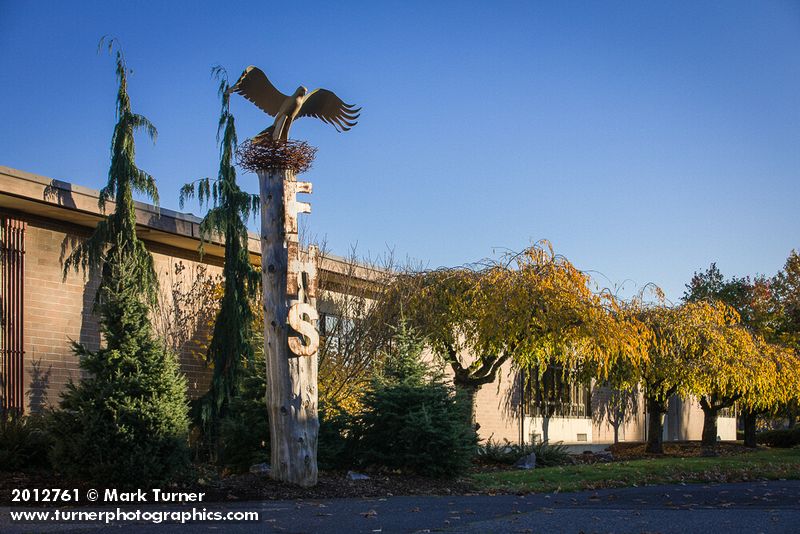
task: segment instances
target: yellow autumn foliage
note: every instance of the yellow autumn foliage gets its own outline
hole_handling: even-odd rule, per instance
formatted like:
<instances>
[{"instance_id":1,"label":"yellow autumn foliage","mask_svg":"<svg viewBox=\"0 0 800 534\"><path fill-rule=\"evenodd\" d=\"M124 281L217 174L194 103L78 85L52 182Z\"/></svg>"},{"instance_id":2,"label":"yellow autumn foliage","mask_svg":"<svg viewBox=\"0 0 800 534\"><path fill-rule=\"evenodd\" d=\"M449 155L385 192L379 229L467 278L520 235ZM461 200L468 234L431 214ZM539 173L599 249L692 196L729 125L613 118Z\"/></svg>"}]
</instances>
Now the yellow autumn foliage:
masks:
<instances>
[{"instance_id":1,"label":"yellow autumn foliage","mask_svg":"<svg viewBox=\"0 0 800 534\"><path fill-rule=\"evenodd\" d=\"M644 337L648 356L638 369L638 378L644 385L648 396L663 402L673 394L692 395L711 404L731 404L734 400L757 409L764 409L780 404L800 392L800 366L793 351L778 345L767 343L762 337L754 335L741 324L739 315L733 308L721 302L698 301L685 303L679 306L669 306L661 302L646 304L640 299L635 299L624 306L624 312L627 318L645 326L646 330Z\"/></svg>"},{"instance_id":2,"label":"yellow autumn foliage","mask_svg":"<svg viewBox=\"0 0 800 534\"><path fill-rule=\"evenodd\" d=\"M519 367L543 367L555 363L571 368L591 369L597 377L605 377L618 362L638 363L647 356L643 339L645 331L637 322L627 320L618 313L621 305L610 295L590 290L590 278L562 256L556 255L548 242L543 241L517 254L494 261L463 267L405 274L397 278L385 295L386 322L395 325L402 315L425 336L433 351L452 366L457 384L474 387L492 382L500 365L509 360Z\"/></svg>"}]
</instances>

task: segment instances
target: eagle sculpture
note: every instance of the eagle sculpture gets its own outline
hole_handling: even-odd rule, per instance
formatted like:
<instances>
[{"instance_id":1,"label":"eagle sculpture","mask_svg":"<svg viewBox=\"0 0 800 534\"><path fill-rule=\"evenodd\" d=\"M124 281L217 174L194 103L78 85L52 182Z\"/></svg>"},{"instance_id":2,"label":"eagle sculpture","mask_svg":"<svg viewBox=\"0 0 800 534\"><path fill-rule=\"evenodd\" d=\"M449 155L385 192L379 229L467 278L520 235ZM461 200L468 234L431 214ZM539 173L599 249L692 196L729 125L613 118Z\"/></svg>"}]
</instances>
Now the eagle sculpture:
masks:
<instances>
[{"instance_id":1,"label":"eagle sculpture","mask_svg":"<svg viewBox=\"0 0 800 534\"><path fill-rule=\"evenodd\" d=\"M269 136L274 140L287 141L290 127L297 117L315 117L334 126L338 132L350 130L355 124L361 109L345 103L334 92L324 89L317 89L309 93L305 87L301 86L290 96L281 93L260 69L252 65L247 67L238 80L229 90L242 95L268 114L275 117L274 124L254 137L254 143Z\"/></svg>"}]
</instances>

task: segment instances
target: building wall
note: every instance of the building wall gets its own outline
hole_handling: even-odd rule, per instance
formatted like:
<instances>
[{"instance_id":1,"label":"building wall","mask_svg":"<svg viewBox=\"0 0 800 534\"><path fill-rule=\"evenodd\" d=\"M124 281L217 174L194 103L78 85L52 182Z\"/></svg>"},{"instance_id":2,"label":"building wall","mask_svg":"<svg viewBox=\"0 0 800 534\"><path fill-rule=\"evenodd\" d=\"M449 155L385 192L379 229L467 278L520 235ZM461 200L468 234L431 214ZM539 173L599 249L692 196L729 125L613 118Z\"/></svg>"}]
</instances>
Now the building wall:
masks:
<instances>
[{"instance_id":1,"label":"building wall","mask_svg":"<svg viewBox=\"0 0 800 534\"><path fill-rule=\"evenodd\" d=\"M50 220L26 217L28 224L25 238L26 244L24 311L25 333L25 384L26 410L36 411L57 405L61 391L70 380L78 382L80 375L78 360L71 348L71 341L76 341L95 351L99 346L100 338L97 320L91 310L98 280L85 277L83 273L70 272L64 280L60 258L63 250L69 251L75 241L85 238L88 234L85 229ZM208 275L212 277L221 273L220 265L208 264L214 258L206 257L203 264L196 255L162 245L150 245L156 269L160 279L163 302L170 303L175 282L175 264L180 263L184 266L180 279L185 287L191 281L190 277L205 265ZM203 359L202 345L208 334L208 324L187 324L190 331L185 333L175 348L179 355L182 369L187 377L190 397L200 396L207 389L211 375Z\"/></svg>"},{"instance_id":2,"label":"building wall","mask_svg":"<svg viewBox=\"0 0 800 534\"><path fill-rule=\"evenodd\" d=\"M736 417L720 417L718 420L718 436L721 441L731 441L737 439L737 432L736 434L737 424Z\"/></svg>"},{"instance_id":3,"label":"building wall","mask_svg":"<svg viewBox=\"0 0 800 534\"><path fill-rule=\"evenodd\" d=\"M704 415L699 403L695 398L691 397L684 399L674 395L670 400L667 414L664 419L664 439L668 441L693 441L702 439ZM736 417L718 417L718 437L722 440L736 440Z\"/></svg>"},{"instance_id":4,"label":"building wall","mask_svg":"<svg viewBox=\"0 0 800 534\"><path fill-rule=\"evenodd\" d=\"M96 349L100 341L95 318L91 315L92 295L96 283L86 283L81 275L70 273L64 281L59 260L62 245L68 236L63 230L63 226L41 220L29 219L26 234L26 257L24 279L25 367L25 385L26 409L37 411L57 403L61 390L70 380L78 381L80 377L76 356L70 349L70 340L85 344L89 348Z\"/></svg>"},{"instance_id":5,"label":"building wall","mask_svg":"<svg viewBox=\"0 0 800 534\"><path fill-rule=\"evenodd\" d=\"M522 414L523 423L521 428L519 407L521 398L519 376L509 361L501 369L495 382L484 386L478 391L475 407L479 438L484 442L490 438L496 442L507 441L518 444L521 438L527 443L541 439L573 445L586 444L610 444L614 442L614 428L610 421L609 404L612 390L595 384L591 389L592 417L552 417L547 420ZM703 413L696 399L685 400L675 397L670 400L668 413L665 417L664 436L665 441L698 440L702 437ZM646 440L647 418L643 394L639 391L619 426L619 442L639 442ZM719 417L719 435L721 440L736 440L735 419ZM442 363L429 350L422 356L429 362L438 366ZM452 378L452 370L447 366L443 366L445 376Z\"/></svg>"},{"instance_id":6,"label":"building wall","mask_svg":"<svg viewBox=\"0 0 800 534\"><path fill-rule=\"evenodd\" d=\"M160 283L160 316L154 319L154 326L157 334L166 339L169 346L179 357L181 369L186 376L189 398L194 399L204 394L210 386L211 371L206 363L205 356L212 332L217 306L216 298L221 296L221 288L214 292L207 289L197 296L199 288L192 289L193 284L205 283L222 284L222 259L205 255L201 261L198 254L163 245L148 243L148 248L153 253L154 265Z\"/></svg>"},{"instance_id":7,"label":"building wall","mask_svg":"<svg viewBox=\"0 0 800 534\"><path fill-rule=\"evenodd\" d=\"M698 439L702 434L703 418L703 414L698 405L690 399L685 400L674 395L670 400L667 413L664 418L664 436L666 440L673 441L680 441L694 439Z\"/></svg>"},{"instance_id":8,"label":"building wall","mask_svg":"<svg viewBox=\"0 0 800 534\"><path fill-rule=\"evenodd\" d=\"M520 432L518 412L520 399L517 375L512 369L511 364L507 362L500 369L497 380L492 384L484 385L478 392L476 396L476 422L480 426L478 432L480 439L487 440L491 437L493 441L501 442L505 439L511 442L519 442Z\"/></svg>"},{"instance_id":9,"label":"building wall","mask_svg":"<svg viewBox=\"0 0 800 534\"><path fill-rule=\"evenodd\" d=\"M522 437L527 444L533 440L547 439L551 442L561 441L566 444L590 443L595 444L610 444L614 442L614 429L608 413L608 402L611 395L611 389L598 386L592 387L592 416L587 418L571 417L553 417L548 420L523 415L523 425L520 429L519 409L520 397L518 376L509 362L502 367L495 383L482 386L476 398L476 421L480 426L478 432L480 439L501 442L506 439L513 443L518 443ZM703 414L698 402L692 398L685 400L675 396L670 401L668 413L665 417L664 436L665 441L700 440L702 436ZM619 427L619 441L640 442L646 440L647 420L644 399L640 390ZM722 441L736 440L736 417L719 417L718 422L718 436Z\"/></svg>"},{"instance_id":10,"label":"building wall","mask_svg":"<svg viewBox=\"0 0 800 534\"><path fill-rule=\"evenodd\" d=\"M486 385L478 393L476 407L476 420L480 426L479 433L480 438L485 440L491 437L495 441L507 440L517 443L522 439L527 443L533 440L547 439L551 442L563 441L568 444L591 443L614 443L614 431L607 414L607 405L611 392L608 388L592 387L592 417L552 417L547 420L523 415L524 425L520 429L519 408L521 397L519 376L513 369L511 363L506 363L501 369L498 380L493 384ZM645 437L644 401L642 395L638 394L635 401L635 409L629 410L619 428L619 441L642 441Z\"/></svg>"},{"instance_id":11,"label":"building wall","mask_svg":"<svg viewBox=\"0 0 800 534\"><path fill-rule=\"evenodd\" d=\"M525 417L525 436L526 442L535 442L546 441L550 443L556 443L561 442L567 444L594 443L593 434L594 425L591 418L583 417Z\"/></svg>"},{"instance_id":12,"label":"building wall","mask_svg":"<svg viewBox=\"0 0 800 534\"><path fill-rule=\"evenodd\" d=\"M614 428L610 419L616 419L616 415L609 416L609 411L614 412L611 402L612 390L606 387L596 386L592 388L592 420L593 424L592 435L594 443L614 443ZM643 396L639 392L622 417L619 426L619 433L618 438L620 442L629 441L644 441L646 429L644 414L645 410Z\"/></svg>"}]
</instances>

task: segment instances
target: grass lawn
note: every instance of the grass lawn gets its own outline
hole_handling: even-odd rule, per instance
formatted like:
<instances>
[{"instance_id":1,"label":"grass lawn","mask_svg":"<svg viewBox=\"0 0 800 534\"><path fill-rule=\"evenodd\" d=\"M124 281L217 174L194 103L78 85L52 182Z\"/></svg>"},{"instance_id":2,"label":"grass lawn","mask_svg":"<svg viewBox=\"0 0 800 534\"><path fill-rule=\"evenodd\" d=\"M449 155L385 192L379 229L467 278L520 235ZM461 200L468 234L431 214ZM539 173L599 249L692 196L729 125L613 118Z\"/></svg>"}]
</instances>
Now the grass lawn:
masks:
<instances>
[{"instance_id":1,"label":"grass lawn","mask_svg":"<svg viewBox=\"0 0 800 534\"><path fill-rule=\"evenodd\" d=\"M606 463L543 468L528 471L516 470L489 472L472 475L473 481L480 488L487 491L512 492L539 492L572 491L610 487L639 486L649 484L728 482L762 479L800 479L800 449L771 449L731 456L677 458L673 457L641 459Z\"/></svg>"}]
</instances>

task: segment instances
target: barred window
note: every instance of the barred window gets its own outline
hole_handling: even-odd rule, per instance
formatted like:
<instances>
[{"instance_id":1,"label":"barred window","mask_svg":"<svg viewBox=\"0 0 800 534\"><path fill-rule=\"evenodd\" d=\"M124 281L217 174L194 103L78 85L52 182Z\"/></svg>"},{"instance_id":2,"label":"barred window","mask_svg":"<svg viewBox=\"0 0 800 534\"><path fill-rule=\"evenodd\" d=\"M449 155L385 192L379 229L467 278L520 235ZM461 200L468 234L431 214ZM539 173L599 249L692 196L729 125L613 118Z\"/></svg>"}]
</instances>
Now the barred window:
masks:
<instances>
[{"instance_id":1,"label":"barred window","mask_svg":"<svg viewBox=\"0 0 800 534\"><path fill-rule=\"evenodd\" d=\"M561 366L551 365L540 376L537 369L530 371L525 389L527 414L536 417L591 417L591 403L590 382L581 380L575 371L565 370Z\"/></svg>"},{"instance_id":2,"label":"barred window","mask_svg":"<svg viewBox=\"0 0 800 534\"><path fill-rule=\"evenodd\" d=\"M23 390L24 340L23 319L24 285L24 243L26 222L0 214L0 412L16 411L21 413L24 407Z\"/></svg>"}]
</instances>

